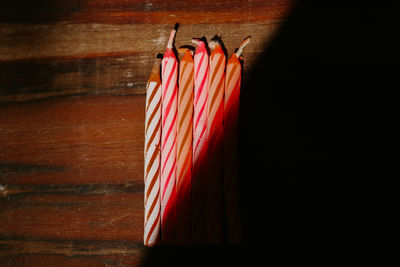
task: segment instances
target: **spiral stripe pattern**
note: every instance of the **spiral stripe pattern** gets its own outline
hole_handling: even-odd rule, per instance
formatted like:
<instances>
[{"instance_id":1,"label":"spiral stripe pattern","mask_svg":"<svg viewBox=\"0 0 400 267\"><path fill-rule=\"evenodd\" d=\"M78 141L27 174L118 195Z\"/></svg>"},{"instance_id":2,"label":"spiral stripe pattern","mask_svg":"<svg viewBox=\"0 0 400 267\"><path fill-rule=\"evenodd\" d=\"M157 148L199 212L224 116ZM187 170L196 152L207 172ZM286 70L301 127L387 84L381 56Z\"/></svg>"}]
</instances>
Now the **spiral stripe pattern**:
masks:
<instances>
[{"instance_id":1,"label":"spiral stripe pattern","mask_svg":"<svg viewBox=\"0 0 400 267\"><path fill-rule=\"evenodd\" d=\"M193 243L204 243L206 240L205 208L206 203L205 198L205 177L204 173L207 144L207 135L206 131L207 127L207 111L206 107L208 94L209 80L209 57L204 42L199 42L199 43L194 56L194 71L195 75L194 79L194 104L193 127L193 171L192 194L192 223Z\"/></svg>"},{"instance_id":2,"label":"spiral stripe pattern","mask_svg":"<svg viewBox=\"0 0 400 267\"><path fill-rule=\"evenodd\" d=\"M241 223L238 209L239 205L238 178L238 128L239 106L241 75L241 65L237 56L233 54L228 63L226 69L224 112L224 182L225 204L227 228L228 240L229 243L241 243L242 233Z\"/></svg>"},{"instance_id":3,"label":"spiral stripe pattern","mask_svg":"<svg viewBox=\"0 0 400 267\"><path fill-rule=\"evenodd\" d=\"M144 198L145 204L144 245L149 246L159 243L160 231L160 196L159 198L160 185L159 181L160 177L160 151L159 147L160 143L161 125L161 84L159 79L154 81L149 80L147 85L146 106L145 133L145 149L144 153L145 161L145 174L144 172L145 194Z\"/></svg>"},{"instance_id":4,"label":"spiral stripe pattern","mask_svg":"<svg viewBox=\"0 0 400 267\"><path fill-rule=\"evenodd\" d=\"M176 165L176 150L177 128L177 69L177 61L171 49L167 49L162 61L162 126L161 149L161 185L160 189L161 199L161 217L162 243L167 244L173 242L173 223L175 219L175 210L173 207L175 200Z\"/></svg>"},{"instance_id":5,"label":"spiral stripe pattern","mask_svg":"<svg viewBox=\"0 0 400 267\"><path fill-rule=\"evenodd\" d=\"M192 165L192 153L193 131L192 125L193 109L193 96L194 76L193 69L194 67L193 58L190 51L186 51L180 63L179 83L178 102L178 124L177 159L177 195L178 215L179 219L177 221L179 230L177 239L180 245L189 243L190 229L191 222L190 219L190 199L191 187Z\"/></svg>"},{"instance_id":6,"label":"spiral stripe pattern","mask_svg":"<svg viewBox=\"0 0 400 267\"><path fill-rule=\"evenodd\" d=\"M223 100L225 80L225 65L226 61L225 56L219 44L217 44L214 49L210 57L210 83L208 97L208 118L207 125L208 147L208 157L207 194L207 241L212 244L217 244L223 241L224 212L223 205L224 205L223 198L223 146L222 142L223 134L223 120L224 104Z\"/></svg>"}]
</instances>

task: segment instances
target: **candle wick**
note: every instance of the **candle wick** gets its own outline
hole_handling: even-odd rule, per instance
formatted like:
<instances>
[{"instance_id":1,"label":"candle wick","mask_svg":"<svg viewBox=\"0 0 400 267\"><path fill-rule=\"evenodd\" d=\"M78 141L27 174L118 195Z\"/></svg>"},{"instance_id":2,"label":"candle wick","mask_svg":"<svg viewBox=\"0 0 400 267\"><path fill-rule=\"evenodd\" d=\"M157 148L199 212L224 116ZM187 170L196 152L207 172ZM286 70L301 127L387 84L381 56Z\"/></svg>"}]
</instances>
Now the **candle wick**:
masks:
<instances>
[{"instance_id":1,"label":"candle wick","mask_svg":"<svg viewBox=\"0 0 400 267\"><path fill-rule=\"evenodd\" d=\"M193 38L192 41L193 44L199 45L201 41L199 39L195 38Z\"/></svg>"},{"instance_id":2,"label":"candle wick","mask_svg":"<svg viewBox=\"0 0 400 267\"><path fill-rule=\"evenodd\" d=\"M239 47L239 48L236 53L236 56L239 58L240 57L242 52L243 52L243 50L247 45L250 41L251 37L249 37L251 36L247 37L244 39Z\"/></svg>"},{"instance_id":3,"label":"candle wick","mask_svg":"<svg viewBox=\"0 0 400 267\"><path fill-rule=\"evenodd\" d=\"M181 48L177 48L179 49L177 50L179 54L187 53L185 52L187 51L191 52L192 56L193 55L193 51L190 49L186 47L179 47Z\"/></svg>"},{"instance_id":4,"label":"candle wick","mask_svg":"<svg viewBox=\"0 0 400 267\"><path fill-rule=\"evenodd\" d=\"M168 41L167 48L172 49L173 47L174 38L176 33L176 31L174 28L171 32L170 36Z\"/></svg>"},{"instance_id":5,"label":"candle wick","mask_svg":"<svg viewBox=\"0 0 400 267\"><path fill-rule=\"evenodd\" d=\"M212 49L214 49L217 44L220 44L216 41L214 41L212 40L209 44L209 48Z\"/></svg>"}]
</instances>

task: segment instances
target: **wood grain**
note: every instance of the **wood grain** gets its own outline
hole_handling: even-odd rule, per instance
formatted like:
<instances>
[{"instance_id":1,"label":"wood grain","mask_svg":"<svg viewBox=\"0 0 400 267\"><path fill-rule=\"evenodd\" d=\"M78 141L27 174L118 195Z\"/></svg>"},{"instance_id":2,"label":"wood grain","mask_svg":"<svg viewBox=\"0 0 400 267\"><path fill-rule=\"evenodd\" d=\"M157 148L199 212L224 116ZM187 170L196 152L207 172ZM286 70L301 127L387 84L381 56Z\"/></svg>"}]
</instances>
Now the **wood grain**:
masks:
<instances>
[{"instance_id":1,"label":"wood grain","mask_svg":"<svg viewBox=\"0 0 400 267\"><path fill-rule=\"evenodd\" d=\"M143 181L144 96L136 97L105 97L65 98L27 103L3 105L0 108L0 159L3 171L0 180L2 184L16 183L21 184L49 183L53 184L91 183L108 183Z\"/></svg>"},{"instance_id":2,"label":"wood grain","mask_svg":"<svg viewBox=\"0 0 400 267\"><path fill-rule=\"evenodd\" d=\"M178 21L180 25L175 43L176 47L190 43L191 38L205 36L208 40L216 34L220 35L230 56L245 36L252 35L252 43L246 48L244 70L246 76L273 38L296 1L291 0L249 1L234 0L229 2L220 0L195 2L191 1L85 0L57 0L51 1L3 0L0 6L0 266L139 266L148 251L142 246L143 223L143 160L145 87L155 54L164 51L171 27Z\"/></svg>"},{"instance_id":3,"label":"wood grain","mask_svg":"<svg viewBox=\"0 0 400 267\"><path fill-rule=\"evenodd\" d=\"M261 0L246 1L238 0L232 0L228 2L222 0L204 1L195 2L186 0L171 0L163 1L159 0L149 1L132 0L128 1L122 0L113 1L107 0L96 1L92 0L75 0L71 1L59 0L49 2L44 0L32 2L27 0L4 0L0 5L0 22L7 22L32 23L45 23L70 21L87 23L94 22L99 23L124 24L128 23L149 24L172 24L177 21L187 24L210 23L222 23L252 21L256 22L271 19L284 17L288 9L293 4L293 0L272 0L267 1Z\"/></svg>"},{"instance_id":4,"label":"wood grain","mask_svg":"<svg viewBox=\"0 0 400 267\"><path fill-rule=\"evenodd\" d=\"M98 24L76 24L72 27L63 24L49 25L0 25L0 38L4 41L0 42L0 85L2 89L0 96L0 101L5 102L24 101L59 96L96 95L121 95L144 94L146 80L156 53L164 51L170 25L124 25L118 26ZM191 38L195 36L205 36L210 40L216 33L222 36L230 56L241 40L251 32L253 36L251 45L246 52L245 69L249 68L261 53L264 45L272 38L280 23L276 20L262 23L255 24L219 25L194 26L184 25L180 28L175 42L177 47L190 43Z\"/></svg>"},{"instance_id":5,"label":"wood grain","mask_svg":"<svg viewBox=\"0 0 400 267\"><path fill-rule=\"evenodd\" d=\"M0 97L2 102L24 101L59 96L105 95L123 95L144 94L143 88L148 74L142 65L143 60L148 61L152 60L152 55L148 54L140 55L133 53L109 53L104 55L98 54L94 56L87 55L84 57L54 57L8 61L4 62L0 62L2 94ZM136 75L133 80L133 73Z\"/></svg>"},{"instance_id":6,"label":"wood grain","mask_svg":"<svg viewBox=\"0 0 400 267\"><path fill-rule=\"evenodd\" d=\"M94 23L84 24L9 24L0 24L0 36L2 40L0 44L0 60L28 59L40 57L92 57L98 54L112 53L131 54L138 53L140 57L145 53L151 53L154 57L156 52L164 52L169 33L174 24L129 24L119 25ZM249 35L253 36L251 44L246 48L246 52L261 52L266 41L270 40L282 20L274 19L255 23L244 22L240 23L196 25L181 24L176 35L175 46L191 44L191 38L204 36L209 39L215 35L220 35L229 53L232 54L234 49L238 47L243 38ZM147 63L146 58L142 58L140 63Z\"/></svg>"},{"instance_id":7,"label":"wood grain","mask_svg":"<svg viewBox=\"0 0 400 267\"><path fill-rule=\"evenodd\" d=\"M49 239L74 240L78 239L89 240L123 240L141 244L142 234L143 214L143 192L125 193L111 190L104 193L98 193L93 195L87 194L79 190L73 193L65 192L42 192L39 194L31 194L27 193L9 196L6 201L2 201L0 205L2 211L0 236L5 236L10 235L14 238L33 239L45 240Z\"/></svg>"},{"instance_id":8,"label":"wood grain","mask_svg":"<svg viewBox=\"0 0 400 267\"><path fill-rule=\"evenodd\" d=\"M44 240L40 241L34 240L24 240L0 241L1 253L6 254L2 259L5 264L1 266L110 266L130 266L139 264L144 250L141 244L137 244L130 242L123 242L107 241L97 242L81 240L59 240ZM40 265L35 264L40 262Z\"/></svg>"},{"instance_id":9,"label":"wood grain","mask_svg":"<svg viewBox=\"0 0 400 267\"><path fill-rule=\"evenodd\" d=\"M43 261L50 266L52 261L61 262L59 266L81 266L86 263L92 266L102 266L108 262L115 264L127 264L138 263L142 251L143 213L143 143L144 97L110 97L62 98L25 103L4 104L0 106L0 183L3 187L0 198L0 258L11 266L23 266L30 261ZM50 255L48 259L42 255Z\"/></svg>"}]
</instances>

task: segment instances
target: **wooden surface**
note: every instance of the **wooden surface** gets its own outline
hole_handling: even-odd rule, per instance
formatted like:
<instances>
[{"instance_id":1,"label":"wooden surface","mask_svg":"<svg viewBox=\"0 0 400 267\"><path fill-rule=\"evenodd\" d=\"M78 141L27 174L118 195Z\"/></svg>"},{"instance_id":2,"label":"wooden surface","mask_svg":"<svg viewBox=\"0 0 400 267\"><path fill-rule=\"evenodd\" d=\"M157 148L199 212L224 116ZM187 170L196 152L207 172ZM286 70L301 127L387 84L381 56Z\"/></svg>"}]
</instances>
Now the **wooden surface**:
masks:
<instances>
[{"instance_id":1,"label":"wooden surface","mask_svg":"<svg viewBox=\"0 0 400 267\"><path fill-rule=\"evenodd\" d=\"M176 47L190 43L190 38L205 36L209 39L216 34L221 35L230 56L245 36L252 35L252 42L245 50L244 74L248 73L278 29L294 2L289 0L253 1L168 1L105 0L97 1L66 1L62 0L46 1L5 0L0 3L0 235L0 266L130 266L140 264L145 250L142 244L143 220L143 156L145 85L156 53L164 51L170 30L177 21L181 24L176 39Z\"/></svg>"},{"instance_id":2,"label":"wooden surface","mask_svg":"<svg viewBox=\"0 0 400 267\"><path fill-rule=\"evenodd\" d=\"M356 177L369 177L376 162L358 168L357 161L386 155L372 149L384 147L391 132L375 125L394 125L388 109L395 106L386 92L398 75L396 65L400 60L398 51L399 43L393 37L399 35L398 4L358 1L334 2L276 0L191 1L85 0L1 0L0 5L0 266L139 266L166 266L168 262L176 266L237 266L272 265L277 262L320 266L327 261L345 262L354 251L356 240L365 240L369 227L363 230L367 220L352 222L364 205L368 215L372 206L365 200L374 195L373 190L361 190L359 181L352 189L350 181ZM240 181L246 242L244 246L223 248L173 248L145 249L142 244L143 218L143 145L145 85L156 53L164 51L170 29L177 22L181 23L176 40L176 46L187 45L192 37L221 35L229 54L247 34L254 37L244 53L244 85L241 96L240 133ZM363 192L369 196L358 196L356 192ZM379 172L388 168L378 165ZM379 99L379 92L386 94Z\"/></svg>"}]
</instances>

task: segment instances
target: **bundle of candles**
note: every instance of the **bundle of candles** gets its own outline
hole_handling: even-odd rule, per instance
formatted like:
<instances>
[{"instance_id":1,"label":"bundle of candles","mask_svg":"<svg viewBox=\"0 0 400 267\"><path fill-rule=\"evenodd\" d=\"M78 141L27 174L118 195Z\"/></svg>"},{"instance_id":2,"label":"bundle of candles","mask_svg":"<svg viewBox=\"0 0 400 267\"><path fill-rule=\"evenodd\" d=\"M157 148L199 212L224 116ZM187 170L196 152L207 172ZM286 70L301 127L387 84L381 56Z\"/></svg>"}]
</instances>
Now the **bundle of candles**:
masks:
<instances>
[{"instance_id":1,"label":"bundle of candles","mask_svg":"<svg viewBox=\"0 0 400 267\"><path fill-rule=\"evenodd\" d=\"M178 53L183 55L178 62L173 45L177 26L170 33L165 55L158 54L147 85L145 132L145 171L144 175L145 189L145 210L144 245L151 246L157 244L178 245L203 244L240 243L242 234L238 208L238 183L237 179L238 155L237 149L238 133L239 98L240 93L242 50L249 43L250 37L245 38L227 63L220 38L213 38L208 46L212 51L210 57L204 38L191 40L197 47L194 54L188 45L178 49Z\"/></svg>"}]
</instances>

